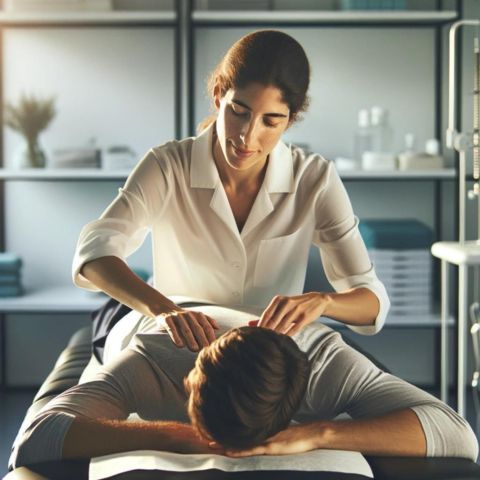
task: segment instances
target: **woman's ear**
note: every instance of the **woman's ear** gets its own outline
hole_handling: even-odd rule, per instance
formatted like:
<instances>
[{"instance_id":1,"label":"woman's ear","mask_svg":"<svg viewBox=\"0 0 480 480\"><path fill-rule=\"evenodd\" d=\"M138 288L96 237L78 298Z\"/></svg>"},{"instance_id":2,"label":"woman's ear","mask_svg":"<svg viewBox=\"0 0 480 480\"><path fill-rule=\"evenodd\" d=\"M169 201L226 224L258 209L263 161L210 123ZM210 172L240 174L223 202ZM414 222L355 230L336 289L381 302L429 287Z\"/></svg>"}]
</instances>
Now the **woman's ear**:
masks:
<instances>
[{"instance_id":1,"label":"woman's ear","mask_svg":"<svg viewBox=\"0 0 480 480\"><path fill-rule=\"evenodd\" d=\"M220 108L221 94L221 90L219 84L217 83L214 88L213 93L214 104L216 109L218 110Z\"/></svg>"}]
</instances>

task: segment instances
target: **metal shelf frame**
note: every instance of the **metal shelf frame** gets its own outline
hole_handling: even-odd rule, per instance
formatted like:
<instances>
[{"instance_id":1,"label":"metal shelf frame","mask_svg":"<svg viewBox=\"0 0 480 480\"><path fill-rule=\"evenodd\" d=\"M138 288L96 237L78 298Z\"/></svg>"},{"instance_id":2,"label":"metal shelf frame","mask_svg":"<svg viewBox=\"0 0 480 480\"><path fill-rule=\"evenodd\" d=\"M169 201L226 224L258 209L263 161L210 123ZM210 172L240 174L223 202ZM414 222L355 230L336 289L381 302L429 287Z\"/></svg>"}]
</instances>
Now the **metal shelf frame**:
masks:
<instances>
[{"instance_id":1,"label":"metal shelf frame","mask_svg":"<svg viewBox=\"0 0 480 480\"><path fill-rule=\"evenodd\" d=\"M175 27L175 63L172 67L175 72L175 135L177 139L195 135L195 107L194 103L195 67L195 30L202 28L234 27L243 26L326 28L350 27L371 28L399 28L406 27L434 29L435 38L435 72L434 87L435 107L432 120L436 138L442 138L441 121L442 117L441 86L443 80L442 63L442 27L461 18L463 12L461 0L455 0L455 11L444 11L442 0L436 0L436 10L431 12L291 12L210 12L194 11L193 0L176 0L174 12L104 12L54 15L46 14L39 16L0 13L0 66L3 66L3 34L5 29L18 28L112 28ZM34 180L26 178L15 178L0 174L0 251L5 251L5 205L4 182L11 180ZM5 313L0 310L0 346L1 352L0 391L5 388L6 374ZM442 198L441 183L459 176L456 166L452 177L431 178L435 183L435 202ZM398 181L398 178L367 178L360 176L347 178L352 181ZM0 127L0 170L4 164L4 129ZM63 178L62 181L79 180L116 180L111 175L104 178ZM0 73L0 105L4 104L3 77ZM440 226L441 212L435 212L435 224ZM461 85L461 68L457 65L457 78ZM402 178L402 180L424 181L424 178ZM3 125L3 109L0 107L0 125ZM461 51L461 40L456 47ZM461 118L460 107L456 117ZM458 97L462 96L459 88Z\"/></svg>"}]
</instances>

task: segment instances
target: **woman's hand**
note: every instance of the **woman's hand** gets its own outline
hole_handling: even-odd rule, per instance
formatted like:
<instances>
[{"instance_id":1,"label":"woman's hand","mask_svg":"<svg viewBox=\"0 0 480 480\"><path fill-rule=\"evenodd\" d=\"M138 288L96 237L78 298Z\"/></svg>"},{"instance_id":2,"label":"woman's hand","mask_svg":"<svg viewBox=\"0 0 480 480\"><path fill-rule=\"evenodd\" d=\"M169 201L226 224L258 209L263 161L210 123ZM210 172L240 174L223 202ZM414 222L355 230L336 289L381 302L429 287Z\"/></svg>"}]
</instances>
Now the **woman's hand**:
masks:
<instances>
[{"instance_id":1,"label":"woman's hand","mask_svg":"<svg viewBox=\"0 0 480 480\"><path fill-rule=\"evenodd\" d=\"M161 327L165 328L176 346L180 348L187 346L190 351L198 351L202 348L207 346L216 339L215 330L219 328L217 322L212 318L207 316L200 312L180 309L167 313L161 314L156 317Z\"/></svg>"},{"instance_id":2,"label":"woman's hand","mask_svg":"<svg viewBox=\"0 0 480 480\"><path fill-rule=\"evenodd\" d=\"M258 324L259 327L270 328L280 333L284 333L290 336L294 335L304 327L322 315L325 311L329 301L328 295L318 292L311 292L295 296L275 296L263 313Z\"/></svg>"},{"instance_id":3,"label":"woman's hand","mask_svg":"<svg viewBox=\"0 0 480 480\"><path fill-rule=\"evenodd\" d=\"M263 444L244 450L233 450L227 449L225 454L230 457L243 457L257 455L276 455L297 454L313 450L317 448L316 440L321 433L321 426L317 423L315 424L304 424L291 426L266 440Z\"/></svg>"}]
</instances>

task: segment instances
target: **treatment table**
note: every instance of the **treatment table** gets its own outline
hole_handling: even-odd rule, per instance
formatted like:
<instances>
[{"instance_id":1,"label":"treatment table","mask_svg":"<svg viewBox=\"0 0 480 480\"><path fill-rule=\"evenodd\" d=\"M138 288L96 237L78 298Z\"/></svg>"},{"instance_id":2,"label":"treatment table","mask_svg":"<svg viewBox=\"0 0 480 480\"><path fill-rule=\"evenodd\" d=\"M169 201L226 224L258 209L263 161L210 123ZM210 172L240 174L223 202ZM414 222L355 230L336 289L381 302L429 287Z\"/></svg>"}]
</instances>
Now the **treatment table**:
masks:
<instances>
[{"instance_id":1,"label":"treatment table","mask_svg":"<svg viewBox=\"0 0 480 480\"><path fill-rule=\"evenodd\" d=\"M469 460L457 458L418 458L396 457L365 457L372 468L375 479L390 480L467 480L480 479L480 466ZM25 416L31 417L51 399L72 386L77 384L81 374L90 359L92 351L91 342L93 330L89 327L85 327L74 334L65 349L60 355L53 369L40 388ZM192 480L246 479L265 480L270 479L281 480L285 479L306 480L351 480L368 478L360 475L344 474L328 472L315 472L283 471L225 472L217 470L211 470L192 472L151 472L138 470L109 478L130 480L137 479ZM53 479L84 480L88 478L88 460L77 460L73 461L49 462L18 468L7 474L4 480L32 480Z\"/></svg>"}]
</instances>

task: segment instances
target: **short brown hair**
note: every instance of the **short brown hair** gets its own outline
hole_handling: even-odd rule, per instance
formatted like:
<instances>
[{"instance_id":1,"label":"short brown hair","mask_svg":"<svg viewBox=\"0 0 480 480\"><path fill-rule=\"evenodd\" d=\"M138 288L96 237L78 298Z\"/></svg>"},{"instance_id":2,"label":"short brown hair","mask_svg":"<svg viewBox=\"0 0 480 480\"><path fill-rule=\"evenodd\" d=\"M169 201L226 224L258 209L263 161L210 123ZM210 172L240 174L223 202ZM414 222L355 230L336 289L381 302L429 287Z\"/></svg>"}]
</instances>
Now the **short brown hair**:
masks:
<instances>
[{"instance_id":1,"label":"short brown hair","mask_svg":"<svg viewBox=\"0 0 480 480\"><path fill-rule=\"evenodd\" d=\"M210 75L207 84L207 92L209 96L213 95L214 87L218 84L222 98L230 88L242 88L251 83L259 83L265 86L272 86L278 88L282 93L283 101L288 105L290 112L290 125L300 119L299 113L307 110L309 103L309 98L307 94L310 80L310 65L303 47L292 36L277 30L259 30L244 36L232 45L215 69ZM215 116L211 116L201 122L196 130L200 131L204 129L215 120Z\"/></svg>"},{"instance_id":2,"label":"short brown hair","mask_svg":"<svg viewBox=\"0 0 480 480\"><path fill-rule=\"evenodd\" d=\"M247 448L258 444L288 426L305 393L310 372L310 365L307 357L290 337L262 327L243 327L230 330L210 345L202 350L196 360L195 367L185 381L186 388L189 392L188 411L192 423L204 437L210 438L228 448Z\"/></svg>"}]
</instances>

